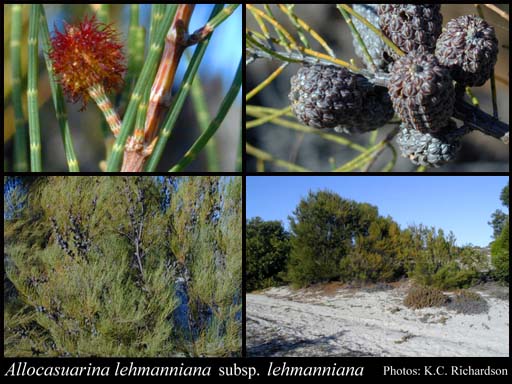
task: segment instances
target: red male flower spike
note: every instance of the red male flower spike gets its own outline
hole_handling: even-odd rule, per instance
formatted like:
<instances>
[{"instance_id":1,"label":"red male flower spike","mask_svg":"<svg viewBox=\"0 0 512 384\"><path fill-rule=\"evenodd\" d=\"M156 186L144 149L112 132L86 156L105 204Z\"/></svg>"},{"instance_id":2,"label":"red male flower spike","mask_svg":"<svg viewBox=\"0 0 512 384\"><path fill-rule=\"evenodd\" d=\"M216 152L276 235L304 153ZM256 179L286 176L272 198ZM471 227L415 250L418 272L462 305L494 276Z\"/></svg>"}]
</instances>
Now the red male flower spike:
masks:
<instances>
[{"instance_id":1,"label":"red male flower spike","mask_svg":"<svg viewBox=\"0 0 512 384\"><path fill-rule=\"evenodd\" d=\"M125 61L118 35L111 25L107 25L97 22L94 15L89 18L85 17L83 21L76 25L65 24L64 34L55 29L52 39L52 48L49 54L53 64L53 68L66 94L72 102L82 101L82 111L86 107L89 97L93 98L105 115L114 135L118 135L121 123L108 98L105 93L121 88L123 81L123 75L126 70Z\"/></svg>"}]
</instances>

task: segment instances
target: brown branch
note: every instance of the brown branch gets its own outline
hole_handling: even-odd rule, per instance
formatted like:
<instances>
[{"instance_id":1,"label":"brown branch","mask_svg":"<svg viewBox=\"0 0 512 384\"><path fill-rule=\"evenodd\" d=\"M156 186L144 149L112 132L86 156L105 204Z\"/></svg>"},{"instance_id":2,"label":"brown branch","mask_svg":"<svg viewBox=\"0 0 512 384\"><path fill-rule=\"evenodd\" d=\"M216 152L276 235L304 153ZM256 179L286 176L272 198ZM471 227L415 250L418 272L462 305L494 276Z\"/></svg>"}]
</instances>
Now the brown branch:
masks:
<instances>
[{"instance_id":1,"label":"brown branch","mask_svg":"<svg viewBox=\"0 0 512 384\"><path fill-rule=\"evenodd\" d=\"M462 100L458 100L455 105L454 117L463 121L468 128L480 131L485 134L496 138L508 145L509 130L509 126L481 110Z\"/></svg>"},{"instance_id":2,"label":"brown branch","mask_svg":"<svg viewBox=\"0 0 512 384\"><path fill-rule=\"evenodd\" d=\"M129 137L125 149L125 153L121 172L141 172L147 158L151 155L156 139L157 128L171 97L170 93L178 66L183 53L185 49L189 44L188 27L195 5L191 4L179 4L175 17L166 37L165 47L155 80L151 89L145 123L144 132L136 131L133 136Z\"/></svg>"}]
</instances>

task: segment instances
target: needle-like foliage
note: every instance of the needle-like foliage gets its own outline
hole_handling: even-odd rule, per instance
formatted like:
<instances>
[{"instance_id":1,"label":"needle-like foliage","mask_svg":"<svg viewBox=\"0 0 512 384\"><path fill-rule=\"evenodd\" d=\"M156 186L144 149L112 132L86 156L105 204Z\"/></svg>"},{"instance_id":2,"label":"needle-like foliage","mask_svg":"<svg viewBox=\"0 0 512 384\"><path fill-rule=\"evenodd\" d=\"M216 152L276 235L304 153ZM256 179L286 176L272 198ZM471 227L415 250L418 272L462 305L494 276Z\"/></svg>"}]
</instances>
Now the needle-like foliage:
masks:
<instances>
[{"instance_id":1,"label":"needle-like foliage","mask_svg":"<svg viewBox=\"0 0 512 384\"><path fill-rule=\"evenodd\" d=\"M9 293L4 299L5 332L4 344L6 356L114 356L118 357L191 356L225 356L239 354L241 350L240 323L241 262L241 182L239 178L200 177L189 178L119 177L40 177L28 187L26 208L18 215L5 221L5 263L4 291Z\"/></svg>"}]
</instances>

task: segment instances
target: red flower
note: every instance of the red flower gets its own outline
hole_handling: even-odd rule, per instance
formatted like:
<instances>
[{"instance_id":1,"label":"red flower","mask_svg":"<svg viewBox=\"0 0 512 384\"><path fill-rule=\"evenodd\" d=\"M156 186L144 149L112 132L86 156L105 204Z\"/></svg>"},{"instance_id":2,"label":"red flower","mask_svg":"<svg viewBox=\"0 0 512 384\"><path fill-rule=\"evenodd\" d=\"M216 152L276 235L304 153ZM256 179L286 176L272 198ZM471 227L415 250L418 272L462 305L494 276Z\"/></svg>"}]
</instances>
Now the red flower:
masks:
<instances>
[{"instance_id":1,"label":"red flower","mask_svg":"<svg viewBox=\"0 0 512 384\"><path fill-rule=\"evenodd\" d=\"M119 89L123 82L123 75L126 70L124 55L121 50L122 46L119 41L118 34L111 26L97 22L94 14L90 19L86 17L78 26L66 24L64 33L55 30L52 40L52 48L49 54L52 61L54 70L65 92L73 103L82 100L84 110L90 96L89 89L94 86L102 86L106 92Z\"/></svg>"}]
</instances>

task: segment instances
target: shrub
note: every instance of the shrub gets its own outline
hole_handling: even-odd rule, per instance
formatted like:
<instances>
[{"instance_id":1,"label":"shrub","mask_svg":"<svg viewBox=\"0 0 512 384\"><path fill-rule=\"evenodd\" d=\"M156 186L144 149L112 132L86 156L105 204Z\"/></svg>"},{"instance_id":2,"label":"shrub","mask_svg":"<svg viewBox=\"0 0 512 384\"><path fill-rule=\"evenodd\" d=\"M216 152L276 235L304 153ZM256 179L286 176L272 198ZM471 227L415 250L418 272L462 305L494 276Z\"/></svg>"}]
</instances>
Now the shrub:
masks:
<instances>
[{"instance_id":1,"label":"shrub","mask_svg":"<svg viewBox=\"0 0 512 384\"><path fill-rule=\"evenodd\" d=\"M31 208L27 214L7 224L4 248L5 265L8 280L14 285L16 292L4 307L5 326L4 331L9 337L4 340L5 356L149 357L162 356L233 356L241 353L242 236L240 232L242 215L242 178L196 177L166 178L170 193L162 193L163 178L143 177L48 177L47 182L31 187L28 198Z\"/></svg>"},{"instance_id":2,"label":"shrub","mask_svg":"<svg viewBox=\"0 0 512 384\"><path fill-rule=\"evenodd\" d=\"M475 292L466 290L459 290L456 294L452 299L450 299L446 306L449 309L456 311L457 313L468 314L468 315L473 314L487 313L489 308L487 301L479 294Z\"/></svg>"},{"instance_id":3,"label":"shrub","mask_svg":"<svg viewBox=\"0 0 512 384\"><path fill-rule=\"evenodd\" d=\"M386 218L378 217L370 224L367 235L357 235L355 244L350 252L340 262L340 278L344 281L348 282L352 281L367 282L387 282L395 280L404 274L404 271L401 258L399 256L401 245L401 233L398 225L390 217Z\"/></svg>"},{"instance_id":4,"label":"shrub","mask_svg":"<svg viewBox=\"0 0 512 384\"><path fill-rule=\"evenodd\" d=\"M250 291L278 285L283 282L281 275L286 267L290 248L289 239L289 235L284 229L281 222L277 221L263 221L260 217L249 219L246 226L246 282L247 290Z\"/></svg>"},{"instance_id":5,"label":"shrub","mask_svg":"<svg viewBox=\"0 0 512 384\"><path fill-rule=\"evenodd\" d=\"M437 289L432 287L420 286L413 286L409 291L407 295L404 300L404 305L410 308L416 309L428 307L434 307L441 306L447 302L447 298L441 291Z\"/></svg>"},{"instance_id":6,"label":"shrub","mask_svg":"<svg viewBox=\"0 0 512 384\"><path fill-rule=\"evenodd\" d=\"M319 191L315 193L309 192L307 197L301 200L290 218L290 227L292 232L290 257L288 262L286 279L295 286L304 286L314 283L332 280L340 277L339 264L342 258L346 256L352 245L357 235L366 235L371 222L378 216L378 209L368 204L362 204L341 198L338 194L328 191Z\"/></svg>"},{"instance_id":7,"label":"shrub","mask_svg":"<svg viewBox=\"0 0 512 384\"><path fill-rule=\"evenodd\" d=\"M412 228L411 235L413 239L414 257L408 264L409 268L408 276L413 277L418 284L432 286L441 289L463 288L468 287L475 283L479 278L481 270L485 269L485 258L482 252L476 250L469 246L459 247L455 246L455 237L451 232L447 237L443 231L420 226Z\"/></svg>"},{"instance_id":8,"label":"shrub","mask_svg":"<svg viewBox=\"0 0 512 384\"><path fill-rule=\"evenodd\" d=\"M457 262L451 262L441 267L431 278L431 285L440 289L466 288L474 284L479 278L479 272L473 269L462 269Z\"/></svg>"},{"instance_id":9,"label":"shrub","mask_svg":"<svg viewBox=\"0 0 512 384\"><path fill-rule=\"evenodd\" d=\"M509 282L509 223L507 222L504 227L502 232L498 238L492 243L491 250L491 258L494 269L493 274L499 281Z\"/></svg>"}]
</instances>

